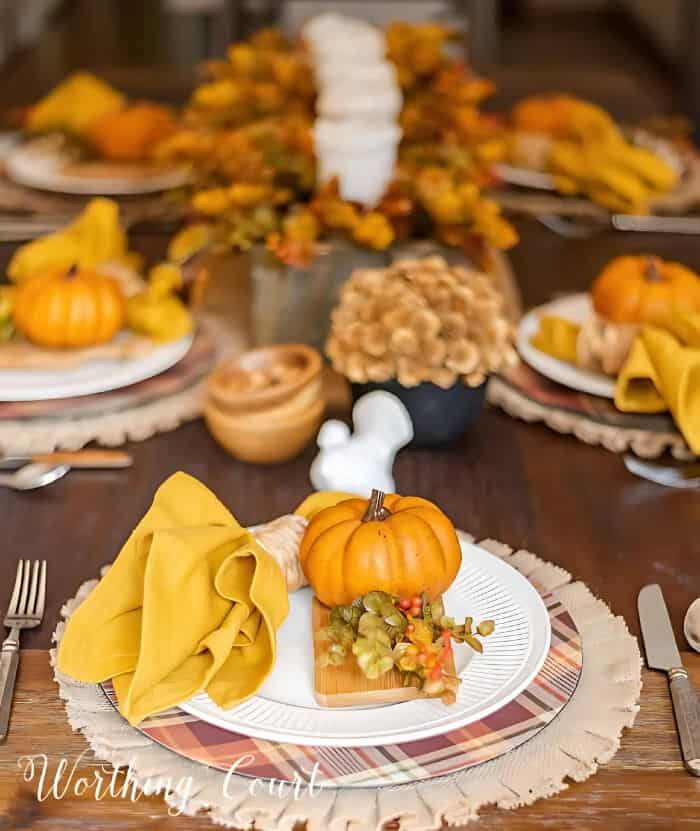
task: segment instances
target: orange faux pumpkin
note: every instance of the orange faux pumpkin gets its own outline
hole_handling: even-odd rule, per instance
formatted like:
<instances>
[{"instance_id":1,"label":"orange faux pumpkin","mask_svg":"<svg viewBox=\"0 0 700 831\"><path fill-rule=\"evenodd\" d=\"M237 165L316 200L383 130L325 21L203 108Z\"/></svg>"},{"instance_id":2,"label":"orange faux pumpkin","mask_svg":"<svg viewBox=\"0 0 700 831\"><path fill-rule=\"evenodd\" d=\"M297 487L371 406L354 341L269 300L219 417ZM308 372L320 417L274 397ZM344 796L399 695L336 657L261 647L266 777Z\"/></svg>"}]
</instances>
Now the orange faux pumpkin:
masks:
<instances>
[{"instance_id":1,"label":"orange faux pumpkin","mask_svg":"<svg viewBox=\"0 0 700 831\"><path fill-rule=\"evenodd\" d=\"M124 322L125 312L125 301L120 288L113 278L89 270L80 270L75 266L67 270L63 269L35 276L22 283L16 290L13 318L17 330L34 343L49 348L81 348L107 342L118 332Z\"/></svg>"},{"instance_id":2,"label":"orange faux pumpkin","mask_svg":"<svg viewBox=\"0 0 700 831\"><path fill-rule=\"evenodd\" d=\"M139 161L148 159L155 145L173 133L177 125L168 109L155 104L145 102L135 104L104 116L92 126L89 137L96 150L106 159L117 161Z\"/></svg>"},{"instance_id":3,"label":"orange faux pumpkin","mask_svg":"<svg viewBox=\"0 0 700 831\"><path fill-rule=\"evenodd\" d=\"M318 513L310 522L301 543L300 558L302 569L320 601L328 606L348 603L372 590L379 590L405 597L419 595L425 591L431 600L443 593L454 580L461 564L461 550L454 527L444 513L432 503L419 497L405 497L373 491L370 500L356 498L345 500Z\"/></svg>"},{"instance_id":4,"label":"orange faux pumpkin","mask_svg":"<svg viewBox=\"0 0 700 831\"><path fill-rule=\"evenodd\" d=\"M696 273L679 263L668 261L649 255L618 257L611 261L594 281L591 291L594 306L597 313L608 320L618 323L650 324L671 330L679 312L700 312L700 278Z\"/></svg>"}]
</instances>

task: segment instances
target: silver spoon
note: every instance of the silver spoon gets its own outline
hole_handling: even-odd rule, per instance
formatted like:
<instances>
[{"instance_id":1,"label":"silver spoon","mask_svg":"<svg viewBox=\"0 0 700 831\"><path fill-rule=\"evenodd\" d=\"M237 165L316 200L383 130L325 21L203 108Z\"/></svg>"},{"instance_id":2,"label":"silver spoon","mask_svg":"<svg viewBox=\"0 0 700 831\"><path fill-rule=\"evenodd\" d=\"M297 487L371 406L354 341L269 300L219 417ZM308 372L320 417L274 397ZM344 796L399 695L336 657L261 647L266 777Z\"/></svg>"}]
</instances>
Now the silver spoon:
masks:
<instances>
[{"instance_id":1,"label":"silver spoon","mask_svg":"<svg viewBox=\"0 0 700 831\"><path fill-rule=\"evenodd\" d=\"M31 463L10 474L0 474L0 486L4 486L19 490L30 490L43 487L52 483L66 475L70 469L68 465L51 465L43 463Z\"/></svg>"},{"instance_id":2,"label":"silver spoon","mask_svg":"<svg viewBox=\"0 0 700 831\"><path fill-rule=\"evenodd\" d=\"M698 598L689 607L684 620L684 634L688 643L695 651L700 652L700 598Z\"/></svg>"},{"instance_id":3,"label":"silver spoon","mask_svg":"<svg viewBox=\"0 0 700 831\"><path fill-rule=\"evenodd\" d=\"M629 471L637 476L668 487L690 490L700 489L700 464L696 463L672 464L665 464L641 459L631 454L626 454L623 458L624 464Z\"/></svg>"}]
</instances>

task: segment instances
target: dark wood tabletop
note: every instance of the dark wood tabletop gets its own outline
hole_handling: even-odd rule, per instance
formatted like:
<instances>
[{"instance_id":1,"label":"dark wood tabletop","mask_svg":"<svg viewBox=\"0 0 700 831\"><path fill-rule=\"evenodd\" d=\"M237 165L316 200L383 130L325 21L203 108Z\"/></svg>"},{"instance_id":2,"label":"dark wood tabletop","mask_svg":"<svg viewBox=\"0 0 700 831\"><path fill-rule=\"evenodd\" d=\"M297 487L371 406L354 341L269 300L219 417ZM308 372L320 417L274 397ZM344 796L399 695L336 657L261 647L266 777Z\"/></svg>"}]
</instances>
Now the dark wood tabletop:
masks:
<instances>
[{"instance_id":1,"label":"dark wood tabletop","mask_svg":"<svg viewBox=\"0 0 700 831\"><path fill-rule=\"evenodd\" d=\"M618 455L553 432L543 425L523 423L489 408L474 431L453 447L437 450L403 450L394 468L399 491L428 497L438 503L461 529L528 549L560 565L585 582L639 633L635 598L642 585L657 581L663 588L680 645L683 612L700 593L700 493L671 490L637 479L626 471ZM147 508L158 485L175 470L186 470L210 487L244 524L258 523L291 510L310 490L308 473L313 447L288 464L267 468L236 462L215 444L201 420L128 447L136 463L125 471L75 471L49 488L29 494L0 489L0 611L5 607L18 558L46 558L49 564L48 601L45 624L22 637L28 650L47 650L62 603L114 556ZM698 782L682 772L665 684L648 674L640 719L614 763L589 782L517 814L491 813L486 828L669 828L673 815L679 827L698 827ZM125 829L175 827L157 800L140 807L49 802L40 807L17 774L16 756L45 735L54 758L81 752L84 740L70 734L49 673L46 651L29 652L21 670L17 705L21 728L14 741L0 751L0 829L75 827ZM563 240L529 219L517 222L522 242L510 254L526 308L562 292L586 289L605 261L621 253L648 252L675 259L700 271L700 246L694 237L604 233L588 241ZM49 48L4 70L0 103L25 103L60 79L63 72L90 59L109 76L128 80L128 91L179 100L192 81L192 72L135 69L118 43L103 54L89 38L75 36L68 47L56 29L47 38ZM533 74L511 65L501 75L518 83L522 93L556 82L560 88L596 88L607 105L628 117L659 109L658 89L616 72L584 72L563 63L559 72L546 65ZM166 234L134 235L130 243L153 263L165 252ZM0 271L4 268L15 246L1 244ZM203 827L200 820L181 821L177 827ZM692 665L696 682L700 679L696 660Z\"/></svg>"},{"instance_id":2,"label":"dark wood tabletop","mask_svg":"<svg viewBox=\"0 0 700 831\"><path fill-rule=\"evenodd\" d=\"M440 504L457 526L479 537L492 537L556 562L590 585L637 633L636 594L644 583L659 582L664 590L678 636L686 607L700 592L700 561L697 533L700 523L700 493L673 490L639 480L626 471L618 455L555 433L542 425L522 423L493 408L488 410L474 431L452 447L435 450L403 450L397 458L395 472L399 492L425 496ZM209 486L245 525L259 522L292 510L310 490L308 471L315 452L310 446L299 458L278 467L263 467L237 462L216 445L201 420L128 447L135 460L133 468L121 471L75 471L45 490L23 493L0 489L0 520L4 550L0 559L0 586L10 586L18 558L47 558L49 566L49 597L45 624L24 637L26 647L47 647L61 605L85 579L95 576L102 564L110 561L147 508L157 486L174 471L186 470ZM588 242L562 240L534 222L519 223L522 242L511 254L526 306L538 303L559 292L586 288L601 265L614 254L643 250L674 257L700 270L700 249L695 238L663 236L627 236L610 232ZM164 252L167 235L136 236L131 243L152 261ZM0 245L0 269L4 266L13 246Z\"/></svg>"}]
</instances>

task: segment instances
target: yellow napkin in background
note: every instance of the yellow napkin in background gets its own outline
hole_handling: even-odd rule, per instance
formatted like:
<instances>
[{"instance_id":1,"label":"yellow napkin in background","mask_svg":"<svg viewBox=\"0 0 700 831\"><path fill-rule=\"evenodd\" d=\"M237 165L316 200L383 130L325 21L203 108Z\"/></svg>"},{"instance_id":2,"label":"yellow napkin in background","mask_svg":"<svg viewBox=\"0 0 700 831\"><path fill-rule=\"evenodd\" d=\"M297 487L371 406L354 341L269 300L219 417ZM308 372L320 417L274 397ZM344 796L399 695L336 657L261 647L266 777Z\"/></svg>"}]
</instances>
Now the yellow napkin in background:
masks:
<instances>
[{"instance_id":1,"label":"yellow napkin in background","mask_svg":"<svg viewBox=\"0 0 700 831\"><path fill-rule=\"evenodd\" d=\"M115 200L99 197L91 200L73 221L58 231L31 241L17 248L7 268L7 275L12 282L19 283L46 270L65 268L75 265L85 268L91 268L107 263L121 263L134 266L136 257L128 251L127 235L121 225L119 207Z\"/></svg>"},{"instance_id":2,"label":"yellow napkin in background","mask_svg":"<svg viewBox=\"0 0 700 831\"><path fill-rule=\"evenodd\" d=\"M151 714L180 703L203 689L221 707L231 707L256 692L270 672L276 659L276 632L288 613L287 587L279 566L203 484L182 472L170 477L156 492L153 504L129 538L111 568L70 619L58 651L58 670L80 681L95 683L112 678L122 715L134 725Z\"/></svg>"},{"instance_id":3,"label":"yellow napkin in background","mask_svg":"<svg viewBox=\"0 0 700 831\"><path fill-rule=\"evenodd\" d=\"M669 409L678 427L694 453L700 455L700 315L685 316L674 327L674 331L683 331L691 337L695 331L699 335L698 340L684 344L670 332L651 326L644 327L636 339L629 356L618 377L615 396L615 407L624 412L658 412Z\"/></svg>"},{"instance_id":4,"label":"yellow napkin in background","mask_svg":"<svg viewBox=\"0 0 700 831\"><path fill-rule=\"evenodd\" d=\"M577 342L581 327L569 320L553 315L544 315L539 318L539 330L531 339L531 344L541 351L563 361L575 364L577 360Z\"/></svg>"}]
</instances>

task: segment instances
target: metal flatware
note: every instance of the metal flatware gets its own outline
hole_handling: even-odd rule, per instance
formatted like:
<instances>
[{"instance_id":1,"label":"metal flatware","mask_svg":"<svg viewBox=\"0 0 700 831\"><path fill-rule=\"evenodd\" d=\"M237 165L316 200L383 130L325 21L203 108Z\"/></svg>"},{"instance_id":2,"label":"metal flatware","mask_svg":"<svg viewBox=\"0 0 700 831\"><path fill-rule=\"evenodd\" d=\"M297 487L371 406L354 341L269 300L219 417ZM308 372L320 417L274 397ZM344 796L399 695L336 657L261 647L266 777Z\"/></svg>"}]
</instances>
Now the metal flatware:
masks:
<instances>
[{"instance_id":1,"label":"metal flatware","mask_svg":"<svg viewBox=\"0 0 700 831\"><path fill-rule=\"evenodd\" d=\"M625 232L652 233L664 233L688 235L700 235L700 217L679 216L637 215L614 214L605 220L592 219L588 220L566 218L556 214L540 214L535 217L540 223L562 237L572 239L589 239L610 228Z\"/></svg>"},{"instance_id":2,"label":"metal flatware","mask_svg":"<svg viewBox=\"0 0 700 831\"><path fill-rule=\"evenodd\" d=\"M555 214L541 214L536 217L537 221L545 227L562 237L569 239L590 239L605 230L605 225L598 223L586 223L565 218Z\"/></svg>"},{"instance_id":3,"label":"metal flatware","mask_svg":"<svg viewBox=\"0 0 700 831\"><path fill-rule=\"evenodd\" d=\"M644 215L613 214L609 215L602 213L600 217L582 217L575 220L552 213L543 213L536 216L539 222L562 237L574 239L586 239L594 236L607 229L640 233L666 233L688 235L700 235L700 216L675 216L654 214ZM494 171L499 179L507 184L547 193L556 193L553 177L545 172L503 164L495 164Z\"/></svg>"},{"instance_id":4,"label":"metal flatware","mask_svg":"<svg viewBox=\"0 0 700 831\"><path fill-rule=\"evenodd\" d=\"M551 192L556 192L556 190L552 176L545 172L511 165L503 163L498 163L493 166L494 173L502 181L508 184L522 187Z\"/></svg>"},{"instance_id":5,"label":"metal flatware","mask_svg":"<svg viewBox=\"0 0 700 831\"><path fill-rule=\"evenodd\" d=\"M687 770L695 776L700 776L700 700L693 688L681 661L668 612L661 589L656 583L644 587L640 592L638 598L638 609L644 645L649 668L667 672L684 764Z\"/></svg>"},{"instance_id":6,"label":"metal flatware","mask_svg":"<svg viewBox=\"0 0 700 831\"><path fill-rule=\"evenodd\" d=\"M666 233L690 235L700 235L700 217L691 216L639 215L613 214L610 219L612 227L617 230L633 232Z\"/></svg>"},{"instance_id":7,"label":"metal flatware","mask_svg":"<svg viewBox=\"0 0 700 831\"><path fill-rule=\"evenodd\" d=\"M0 457L0 470L15 470L29 463L35 462L50 465L66 465L73 469L120 469L130 467L133 463L133 457L124 451L88 449L84 450L28 455L11 455Z\"/></svg>"},{"instance_id":8,"label":"metal flatware","mask_svg":"<svg viewBox=\"0 0 700 831\"><path fill-rule=\"evenodd\" d=\"M47 565L45 560L32 562L25 560L18 563L15 582L7 613L4 620L4 626L11 631L0 647L0 742L4 742L7 737L10 713L19 659L20 635L21 630L36 627L41 623L45 610Z\"/></svg>"},{"instance_id":9,"label":"metal flatware","mask_svg":"<svg viewBox=\"0 0 700 831\"><path fill-rule=\"evenodd\" d=\"M67 465L51 465L40 463L33 463L24 466L12 473L0 474L0 486L10 487L16 490L31 490L43 487L52 483L66 475L71 468Z\"/></svg>"},{"instance_id":10,"label":"metal flatware","mask_svg":"<svg viewBox=\"0 0 700 831\"><path fill-rule=\"evenodd\" d=\"M627 454L622 458L626 468L632 473L637 476L664 486L682 489L700 489L700 463L689 463L676 465L653 462L641 459L631 454Z\"/></svg>"}]
</instances>

